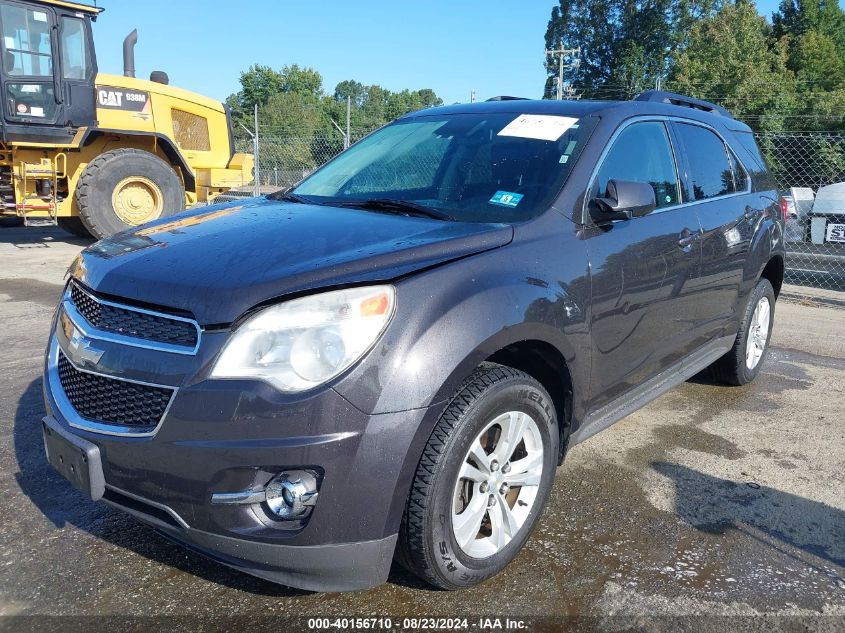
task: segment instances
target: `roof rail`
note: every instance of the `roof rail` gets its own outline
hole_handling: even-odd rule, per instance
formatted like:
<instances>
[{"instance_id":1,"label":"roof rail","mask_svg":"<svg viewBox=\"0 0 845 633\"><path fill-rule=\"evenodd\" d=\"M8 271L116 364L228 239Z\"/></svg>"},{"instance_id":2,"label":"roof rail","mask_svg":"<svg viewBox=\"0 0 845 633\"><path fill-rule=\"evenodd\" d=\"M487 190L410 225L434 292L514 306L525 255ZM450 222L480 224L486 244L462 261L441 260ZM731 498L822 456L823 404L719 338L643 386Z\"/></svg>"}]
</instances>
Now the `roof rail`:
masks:
<instances>
[{"instance_id":1,"label":"roof rail","mask_svg":"<svg viewBox=\"0 0 845 633\"><path fill-rule=\"evenodd\" d=\"M528 98L503 95L495 96L485 100L489 102L496 101L501 101L524 100L529 100Z\"/></svg>"},{"instance_id":2,"label":"roof rail","mask_svg":"<svg viewBox=\"0 0 845 633\"><path fill-rule=\"evenodd\" d=\"M635 97L634 101L653 102L658 102L696 109L731 118L734 118L729 111L722 107L710 102L675 93L655 90L650 90L640 94Z\"/></svg>"}]
</instances>

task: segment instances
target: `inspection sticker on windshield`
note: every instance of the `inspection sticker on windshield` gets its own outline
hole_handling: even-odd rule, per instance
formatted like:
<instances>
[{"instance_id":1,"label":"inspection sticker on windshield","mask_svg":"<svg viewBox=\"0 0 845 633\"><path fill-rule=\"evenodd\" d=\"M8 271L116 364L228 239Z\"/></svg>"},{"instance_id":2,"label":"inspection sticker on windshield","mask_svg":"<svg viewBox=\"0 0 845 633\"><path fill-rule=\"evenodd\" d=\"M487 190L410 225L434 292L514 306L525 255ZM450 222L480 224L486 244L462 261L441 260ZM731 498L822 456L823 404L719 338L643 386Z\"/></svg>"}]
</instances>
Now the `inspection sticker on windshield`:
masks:
<instances>
[{"instance_id":1,"label":"inspection sticker on windshield","mask_svg":"<svg viewBox=\"0 0 845 633\"><path fill-rule=\"evenodd\" d=\"M555 141L578 121L578 118L550 115L543 115L521 114L501 130L498 135L551 141Z\"/></svg>"},{"instance_id":2,"label":"inspection sticker on windshield","mask_svg":"<svg viewBox=\"0 0 845 633\"><path fill-rule=\"evenodd\" d=\"M503 191L497 191L489 201L489 203L512 208L516 207L523 197L523 194L514 193Z\"/></svg>"}]
</instances>

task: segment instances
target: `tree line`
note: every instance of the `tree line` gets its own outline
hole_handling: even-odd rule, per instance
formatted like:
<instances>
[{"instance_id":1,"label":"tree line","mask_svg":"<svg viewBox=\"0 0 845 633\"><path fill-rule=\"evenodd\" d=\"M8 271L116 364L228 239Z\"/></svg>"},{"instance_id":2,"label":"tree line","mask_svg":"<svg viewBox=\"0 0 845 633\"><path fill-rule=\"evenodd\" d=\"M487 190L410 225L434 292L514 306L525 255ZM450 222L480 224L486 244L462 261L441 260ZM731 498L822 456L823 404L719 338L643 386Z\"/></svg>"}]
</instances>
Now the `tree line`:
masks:
<instances>
[{"instance_id":1,"label":"tree line","mask_svg":"<svg viewBox=\"0 0 845 633\"><path fill-rule=\"evenodd\" d=\"M331 94L324 91L322 75L315 69L292 64L277 70L265 65L256 64L240 74L240 90L227 98L226 103L230 107L235 125L240 129L240 123L252 131L253 125L253 107L258 103L260 128L267 134L298 138L342 138L334 124L346 128L347 98L351 101L350 128L355 131L370 131L408 112L443 104L441 100L432 89L392 91L378 85L366 85L354 80L344 80L337 84Z\"/></svg>"},{"instance_id":2,"label":"tree line","mask_svg":"<svg viewBox=\"0 0 845 633\"><path fill-rule=\"evenodd\" d=\"M565 83L584 98L628 99L659 84L665 89L716 102L759 131L845 130L845 13L835 0L783 0L769 23L750 0L560 0L552 10L545 37L547 49L581 47L580 63L565 69ZM545 98L553 96L559 60L548 57Z\"/></svg>"}]
</instances>

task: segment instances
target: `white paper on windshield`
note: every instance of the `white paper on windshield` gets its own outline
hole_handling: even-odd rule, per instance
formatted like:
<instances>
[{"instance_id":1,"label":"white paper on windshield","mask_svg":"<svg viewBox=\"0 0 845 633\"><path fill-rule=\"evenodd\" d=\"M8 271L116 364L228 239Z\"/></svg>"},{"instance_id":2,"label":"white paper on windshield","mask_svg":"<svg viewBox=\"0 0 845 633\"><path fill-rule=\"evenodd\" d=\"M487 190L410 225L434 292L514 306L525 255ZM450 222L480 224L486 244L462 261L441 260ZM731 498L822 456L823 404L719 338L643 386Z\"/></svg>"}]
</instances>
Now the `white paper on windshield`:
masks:
<instances>
[{"instance_id":1,"label":"white paper on windshield","mask_svg":"<svg viewBox=\"0 0 845 633\"><path fill-rule=\"evenodd\" d=\"M571 127L577 122L578 118L552 115L543 115L521 114L501 130L497 135L552 141L556 141Z\"/></svg>"}]
</instances>

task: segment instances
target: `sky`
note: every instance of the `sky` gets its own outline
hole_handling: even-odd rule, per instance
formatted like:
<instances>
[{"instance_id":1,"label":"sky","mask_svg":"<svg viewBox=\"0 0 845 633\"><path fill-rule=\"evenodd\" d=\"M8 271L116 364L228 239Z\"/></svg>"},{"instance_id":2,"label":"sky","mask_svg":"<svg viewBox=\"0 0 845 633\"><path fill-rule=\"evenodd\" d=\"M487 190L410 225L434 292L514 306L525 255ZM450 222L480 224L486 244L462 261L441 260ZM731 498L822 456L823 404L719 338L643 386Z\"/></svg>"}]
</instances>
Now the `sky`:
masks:
<instances>
[{"instance_id":1,"label":"sky","mask_svg":"<svg viewBox=\"0 0 845 633\"><path fill-rule=\"evenodd\" d=\"M99 0L97 4L105 9L93 26L100 72L122 74L122 39L135 27L139 33L136 55L137 77L147 78L151 70L165 70L173 84L221 100L239 89L238 75L255 62L277 68L294 63L315 68L323 75L325 90L330 93L339 81L352 78L364 84L378 84L391 90L431 88L447 103L469 101L472 89L480 100L501 94L540 98L545 80L543 47L545 30L555 0L346 0L242 0L238 2L219 0ZM768 18L777 7L778 0L763 0L757 6Z\"/></svg>"}]
</instances>

